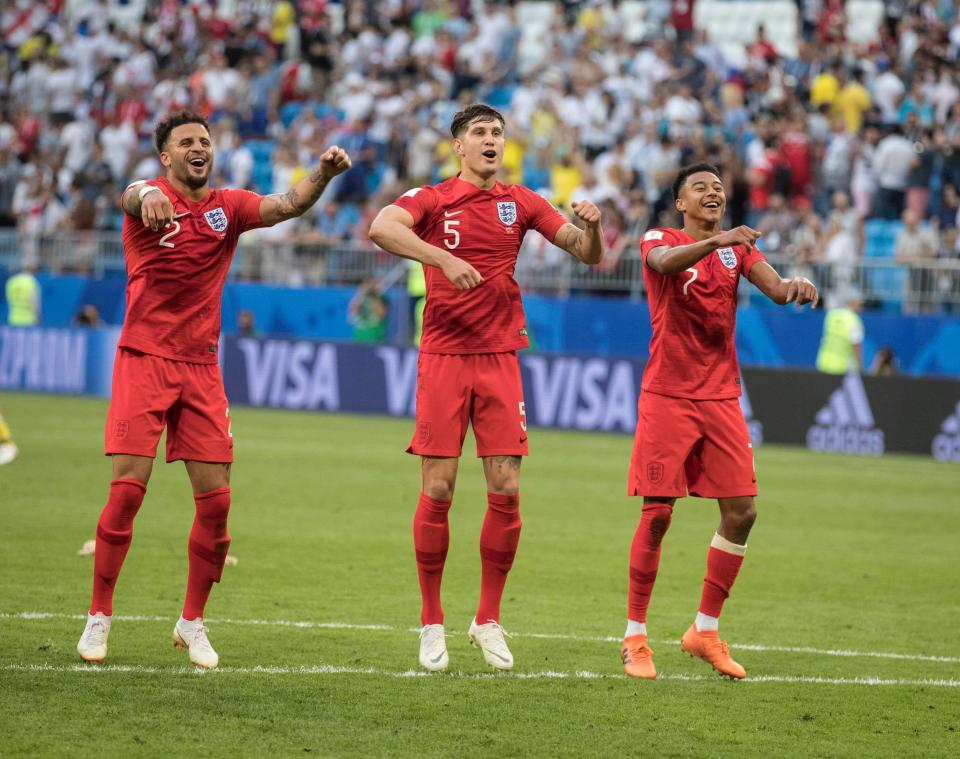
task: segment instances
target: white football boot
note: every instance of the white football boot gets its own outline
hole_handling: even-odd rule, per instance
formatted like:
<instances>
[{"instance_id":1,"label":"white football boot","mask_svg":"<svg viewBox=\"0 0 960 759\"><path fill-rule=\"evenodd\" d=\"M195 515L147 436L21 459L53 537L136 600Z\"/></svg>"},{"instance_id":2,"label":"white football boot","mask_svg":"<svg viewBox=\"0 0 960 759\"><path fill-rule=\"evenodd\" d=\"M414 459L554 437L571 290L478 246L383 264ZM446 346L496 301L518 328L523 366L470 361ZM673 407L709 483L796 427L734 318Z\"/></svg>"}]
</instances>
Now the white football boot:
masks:
<instances>
[{"instance_id":1,"label":"white football boot","mask_svg":"<svg viewBox=\"0 0 960 759\"><path fill-rule=\"evenodd\" d=\"M87 621L82 635L77 645L77 650L82 660L89 662L103 663L107 652L107 642L113 617L104 615L101 611L93 615L88 614Z\"/></svg>"},{"instance_id":2,"label":"white football boot","mask_svg":"<svg viewBox=\"0 0 960 759\"><path fill-rule=\"evenodd\" d=\"M512 670L514 661L505 641L505 632L499 624L493 621L480 625L473 619L470 625L468 633L472 644L480 648L487 664L497 669L504 670Z\"/></svg>"},{"instance_id":3,"label":"white football boot","mask_svg":"<svg viewBox=\"0 0 960 759\"><path fill-rule=\"evenodd\" d=\"M172 636L173 645L182 650L185 646L188 650L190 662L201 669L212 669L217 667L219 659L218 655L209 642L207 635L207 629L204 625L202 617L191 621L181 617L176 624Z\"/></svg>"},{"instance_id":4,"label":"white football boot","mask_svg":"<svg viewBox=\"0 0 960 759\"><path fill-rule=\"evenodd\" d=\"M445 641L445 633L443 624L424 625L420 633L420 643L419 662L426 669L432 672L446 670L449 663L449 659Z\"/></svg>"}]
</instances>

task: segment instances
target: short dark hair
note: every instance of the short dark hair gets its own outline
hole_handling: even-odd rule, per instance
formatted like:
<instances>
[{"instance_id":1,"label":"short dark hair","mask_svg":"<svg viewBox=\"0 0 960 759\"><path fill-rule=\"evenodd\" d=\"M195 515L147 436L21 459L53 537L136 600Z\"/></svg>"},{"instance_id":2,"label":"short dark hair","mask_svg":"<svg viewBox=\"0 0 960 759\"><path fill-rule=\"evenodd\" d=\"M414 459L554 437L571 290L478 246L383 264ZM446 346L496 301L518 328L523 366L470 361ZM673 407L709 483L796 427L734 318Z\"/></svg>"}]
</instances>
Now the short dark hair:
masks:
<instances>
[{"instance_id":1,"label":"short dark hair","mask_svg":"<svg viewBox=\"0 0 960 759\"><path fill-rule=\"evenodd\" d=\"M158 153L163 152L165 144L172 130L179 126L186 124L196 123L202 125L209 133L210 129L209 124L204 116L196 112L188 110L181 110L170 113L157 124L154 133L154 142Z\"/></svg>"},{"instance_id":2,"label":"short dark hair","mask_svg":"<svg viewBox=\"0 0 960 759\"><path fill-rule=\"evenodd\" d=\"M456 138L464 131L471 122L477 119L485 121L498 120L503 128L505 125L505 120L501 113L490 106L482 103L474 103L456 113L451 123L451 134Z\"/></svg>"},{"instance_id":3,"label":"short dark hair","mask_svg":"<svg viewBox=\"0 0 960 759\"><path fill-rule=\"evenodd\" d=\"M672 185L674 199L678 199L680 191L685 182L691 175L702 172L709 172L720 178L721 174L717 167L709 163L703 162L686 166L680 169Z\"/></svg>"}]
</instances>

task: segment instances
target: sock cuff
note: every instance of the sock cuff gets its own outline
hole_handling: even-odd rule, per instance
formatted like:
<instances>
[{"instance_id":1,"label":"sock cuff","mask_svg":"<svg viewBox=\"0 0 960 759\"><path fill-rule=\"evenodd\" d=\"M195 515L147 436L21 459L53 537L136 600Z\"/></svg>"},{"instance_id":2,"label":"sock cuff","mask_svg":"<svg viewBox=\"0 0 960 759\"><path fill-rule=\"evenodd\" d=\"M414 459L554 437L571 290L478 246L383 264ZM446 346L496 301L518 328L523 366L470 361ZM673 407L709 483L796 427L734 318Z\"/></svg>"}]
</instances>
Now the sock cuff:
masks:
<instances>
[{"instance_id":1,"label":"sock cuff","mask_svg":"<svg viewBox=\"0 0 960 759\"><path fill-rule=\"evenodd\" d=\"M488 491L487 496L489 506L497 506L510 509L514 509L519 508L520 500L519 493L511 495L494 493Z\"/></svg>"},{"instance_id":2,"label":"sock cuff","mask_svg":"<svg viewBox=\"0 0 960 759\"><path fill-rule=\"evenodd\" d=\"M432 498L423 492L421 491L419 495L418 506L421 505L435 511L445 511L449 510L452 504L452 500L440 500Z\"/></svg>"},{"instance_id":3,"label":"sock cuff","mask_svg":"<svg viewBox=\"0 0 960 759\"><path fill-rule=\"evenodd\" d=\"M209 499L224 495L229 496L231 491L229 486L226 486L202 493L196 493L193 497L195 502Z\"/></svg>"},{"instance_id":4,"label":"sock cuff","mask_svg":"<svg viewBox=\"0 0 960 759\"><path fill-rule=\"evenodd\" d=\"M743 557L747 549L747 544L739 545L728 540L717 533L712 538L710 546L723 552Z\"/></svg>"},{"instance_id":5,"label":"sock cuff","mask_svg":"<svg viewBox=\"0 0 960 759\"><path fill-rule=\"evenodd\" d=\"M111 488L120 485L129 485L139 489L141 492L146 493L147 485L134 478L118 478L110 481Z\"/></svg>"}]
</instances>

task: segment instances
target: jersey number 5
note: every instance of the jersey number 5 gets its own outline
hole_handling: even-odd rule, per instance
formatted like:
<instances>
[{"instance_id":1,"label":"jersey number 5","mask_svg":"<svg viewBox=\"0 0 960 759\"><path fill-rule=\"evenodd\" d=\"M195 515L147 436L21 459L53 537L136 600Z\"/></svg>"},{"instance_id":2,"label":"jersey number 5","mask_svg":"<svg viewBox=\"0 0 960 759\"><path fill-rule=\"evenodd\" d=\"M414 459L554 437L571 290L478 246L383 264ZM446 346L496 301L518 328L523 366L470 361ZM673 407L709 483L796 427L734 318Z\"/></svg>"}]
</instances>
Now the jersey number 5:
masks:
<instances>
[{"instance_id":1,"label":"jersey number 5","mask_svg":"<svg viewBox=\"0 0 960 759\"><path fill-rule=\"evenodd\" d=\"M174 243L167 241L179 232L181 227L179 221L172 221L172 229L161 237L158 244L163 247L173 248L175 247Z\"/></svg>"},{"instance_id":2,"label":"jersey number 5","mask_svg":"<svg viewBox=\"0 0 960 759\"><path fill-rule=\"evenodd\" d=\"M444 239L444 244L448 249L452 250L458 247L460 243L460 234L457 228L461 221L457 219L444 219L444 234L452 236L448 239Z\"/></svg>"}]
</instances>

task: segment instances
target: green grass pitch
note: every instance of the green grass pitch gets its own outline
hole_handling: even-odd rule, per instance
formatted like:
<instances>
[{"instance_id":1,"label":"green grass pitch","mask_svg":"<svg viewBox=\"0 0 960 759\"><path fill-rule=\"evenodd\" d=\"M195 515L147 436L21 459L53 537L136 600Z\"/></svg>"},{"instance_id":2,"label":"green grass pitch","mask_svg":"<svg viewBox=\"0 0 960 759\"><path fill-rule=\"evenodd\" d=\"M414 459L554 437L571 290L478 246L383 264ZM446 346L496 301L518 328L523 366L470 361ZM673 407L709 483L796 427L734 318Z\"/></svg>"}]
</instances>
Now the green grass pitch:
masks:
<instances>
[{"instance_id":1,"label":"green grass pitch","mask_svg":"<svg viewBox=\"0 0 960 759\"><path fill-rule=\"evenodd\" d=\"M413 423L376 417L299 414L239 408L232 415L237 450L230 529L238 565L228 567L207 608L211 639L221 656L221 670L198 675L169 643L185 587L187 537L194 509L182 464L156 466L118 589L107 667L80 665L74 651L90 592L92 559L76 554L93 533L108 488L110 461L100 455L105 401L0 393L0 408L13 428L22 457L0 471L0 588L2 755L207 756L572 756L717 757L960 756L960 683L958 557L960 468L914 457L850 458L766 445L757 451L760 514L742 572L720 628L752 678L744 683L724 681L679 651L677 640L696 612L708 543L718 520L714 502L682 500L667 538L648 625L662 680L642 683L623 677L616 640L624 630L628 550L640 504L624 496L629 437L533 430L522 485L523 536L502 609L517 664L514 675L492 675L465 636L479 590L478 534L486 503L480 468L468 439L451 518L452 540L443 589L452 670L429 676L417 672L418 594L410 525L419 484L419 462L403 453Z\"/></svg>"}]
</instances>

